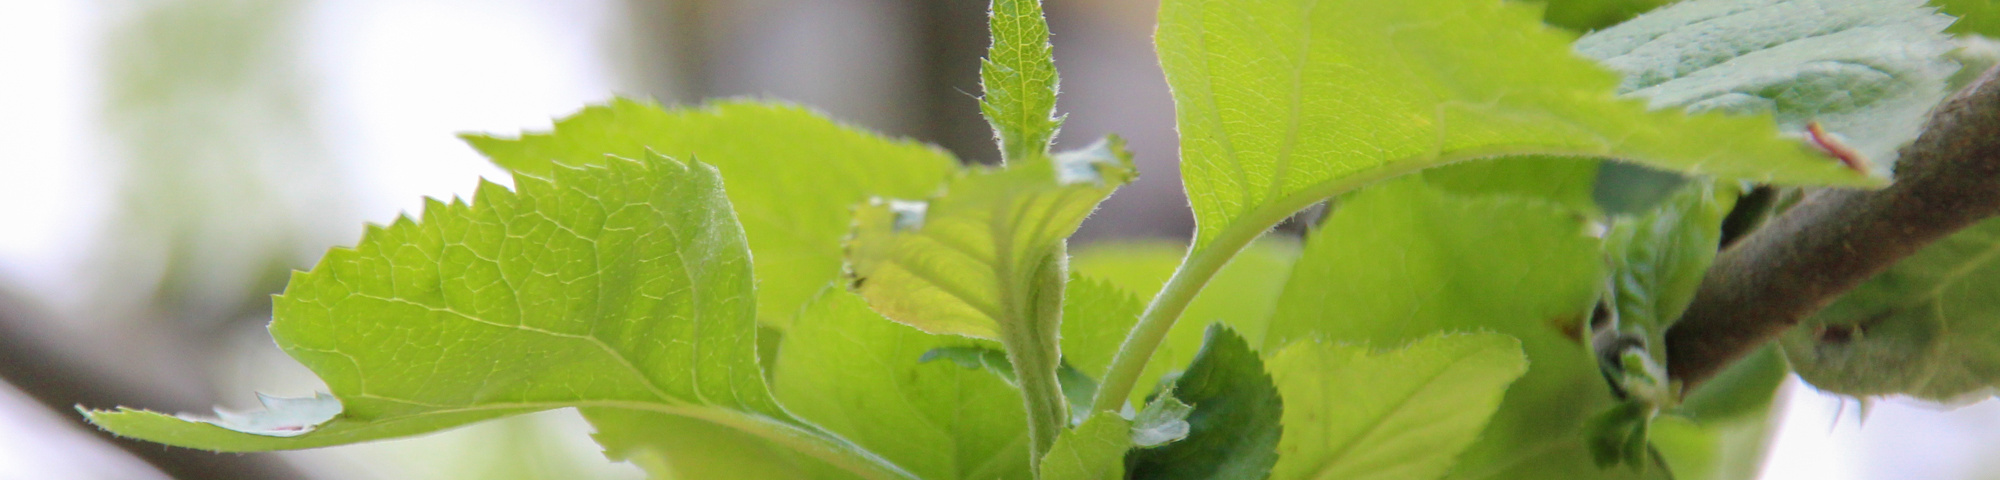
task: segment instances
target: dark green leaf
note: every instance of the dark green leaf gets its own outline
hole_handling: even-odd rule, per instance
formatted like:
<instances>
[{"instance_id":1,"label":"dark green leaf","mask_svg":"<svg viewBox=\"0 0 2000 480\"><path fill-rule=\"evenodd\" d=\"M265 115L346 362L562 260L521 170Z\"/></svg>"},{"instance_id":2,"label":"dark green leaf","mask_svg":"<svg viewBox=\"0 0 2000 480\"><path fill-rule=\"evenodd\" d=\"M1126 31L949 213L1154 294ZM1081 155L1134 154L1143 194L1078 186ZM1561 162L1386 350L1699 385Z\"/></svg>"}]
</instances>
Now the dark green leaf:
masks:
<instances>
[{"instance_id":1,"label":"dark green leaf","mask_svg":"<svg viewBox=\"0 0 2000 480\"><path fill-rule=\"evenodd\" d=\"M1186 438L1154 448L1135 450L1127 455L1127 475L1136 479L1238 479L1259 480L1267 477L1278 456L1277 447L1281 432L1282 403L1277 389L1256 353L1243 338L1221 324L1209 326L1203 346L1192 362L1166 392L1193 406L1193 410L1186 418L1190 430Z\"/></svg>"}]
</instances>

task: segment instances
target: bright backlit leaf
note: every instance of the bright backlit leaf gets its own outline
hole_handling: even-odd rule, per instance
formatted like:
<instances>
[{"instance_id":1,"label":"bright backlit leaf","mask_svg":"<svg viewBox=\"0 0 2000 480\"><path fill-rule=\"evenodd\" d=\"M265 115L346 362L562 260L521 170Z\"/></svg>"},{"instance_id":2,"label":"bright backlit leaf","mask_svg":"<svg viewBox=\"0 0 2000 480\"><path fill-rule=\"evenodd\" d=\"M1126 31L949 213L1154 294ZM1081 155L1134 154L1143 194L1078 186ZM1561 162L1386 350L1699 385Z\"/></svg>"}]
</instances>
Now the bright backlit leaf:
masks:
<instances>
[{"instance_id":1,"label":"bright backlit leaf","mask_svg":"<svg viewBox=\"0 0 2000 480\"><path fill-rule=\"evenodd\" d=\"M1021 161L1046 152L1061 122L1055 115L1058 81L1047 22L1044 17L1040 0L993 0L989 16L992 43L987 58L982 60L980 72L985 94L980 100L980 108L999 140L1003 157L1007 162Z\"/></svg>"},{"instance_id":2,"label":"bright backlit leaf","mask_svg":"<svg viewBox=\"0 0 2000 480\"><path fill-rule=\"evenodd\" d=\"M343 407L338 415L301 436L280 437L243 432L139 410L89 412L90 421L121 435L205 450L244 451L308 448L419 434L498 417L564 407L641 411L696 418L740 430L865 471L897 475L895 468L793 419L769 393L757 361L749 254L715 168L700 164L687 165L655 155L644 162L612 158L601 165L551 168L545 178L515 175L516 191L484 182L472 203L429 201L420 221L404 217L386 227L372 227L357 246L332 250L312 271L296 273L284 294L276 297L271 333L281 348L322 378Z\"/></svg>"},{"instance_id":3,"label":"bright backlit leaf","mask_svg":"<svg viewBox=\"0 0 2000 480\"><path fill-rule=\"evenodd\" d=\"M1284 348L1271 359L1270 369L1284 400L1284 433L1272 479L1399 479L1418 480L1442 478L1460 452L1471 445L1500 404L1509 384L1529 369L1517 340L1501 334L1436 335L1390 352L1372 352L1369 347L1305 340Z\"/></svg>"},{"instance_id":4,"label":"bright backlit leaf","mask_svg":"<svg viewBox=\"0 0 2000 480\"><path fill-rule=\"evenodd\" d=\"M1588 236L1586 219L1562 207L1530 199L1495 196L1464 197L1441 192L1415 177L1382 184L1339 199L1339 205L1309 240L1281 297L1264 344L1267 352L1301 339L1384 347L1404 345L1438 333L1490 331L1516 336L1531 362L1531 370L1509 389L1504 403L1477 444L1467 451L1461 463L1464 478L1568 478L1595 474L1576 432L1586 416L1611 404L1611 399L1588 348L1583 324L1602 287L1605 267L1599 240Z\"/></svg>"},{"instance_id":5,"label":"bright backlit leaf","mask_svg":"<svg viewBox=\"0 0 2000 480\"><path fill-rule=\"evenodd\" d=\"M1690 116L1676 111L1647 111L1644 104L1614 97L1617 76L1572 52L1566 35L1541 25L1532 7L1493 0L1367 2L1170 0L1161 5L1157 50L1176 101L1184 180L1197 220L1197 250L1226 231L1259 231L1318 200L1386 177L1455 161L1507 155L1546 154L1613 158L1674 170L1787 184L1881 185L1884 180L1856 174L1794 140L1781 138L1769 117Z\"/></svg>"},{"instance_id":6,"label":"bright backlit leaf","mask_svg":"<svg viewBox=\"0 0 2000 480\"><path fill-rule=\"evenodd\" d=\"M998 340L1009 322L1028 321L1049 258L1106 196L1135 177L1130 158L1116 138L1082 151L1037 158L993 170L976 170L951 182L944 194L928 200L877 200L856 209L854 233L847 246L854 288L885 316L929 332ZM1067 276L1057 276L1057 289Z\"/></svg>"},{"instance_id":7,"label":"bright backlit leaf","mask_svg":"<svg viewBox=\"0 0 2000 480\"><path fill-rule=\"evenodd\" d=\"M957 168L957 161L942 150L913 142L894 140L837 123L803 107L742 101L721 101L699 108L665 110L648 102L620 99L588 108L556 122L552 132L523 134L518 140L471 134L464 139L501 166L515 172L545 177L555 165L596 165L605 162L608 155L642 160L650 150L674 159L690 159L714 166L722 175L753 254L760 321L782 327L826 284L840 277L842 262L840 241L850 232L852 206L873 197L921 198L935 193Z\"/></svg>"},{"instance_id":8,"label":"bright backlit leaf","mask_svg":"<svg viewBox=\"0 0 2000 480\"><path fill-rule=\"evenodd\" d=\"M968 347L993 354L1001 370L1009 370L1003 353L980 346L989 344L962 337L933 335L882 318L853 293L835 288L808 306L782 341L772 384L779 398L798 416L831 430L929 480L1020 478L1027 477L1026 424L1019 393L998 375L945 362L921 362L921 358L939 348Z\"/></svg>"},{"instance_id":9,"label":"bright backlit leaf","mask_svg":"<svg viewBox=\"0 0 2000 480\"><path fill-rule=\"evenodd\" d=\"M1059 436L1050 452L1043 458L1039 480L1125 480L1124 459L1127 450L1132 447L1130 439L1131 422L1108 411L1091 417L1076 428L1065 431Z\"/></svg>"}]
</instances>

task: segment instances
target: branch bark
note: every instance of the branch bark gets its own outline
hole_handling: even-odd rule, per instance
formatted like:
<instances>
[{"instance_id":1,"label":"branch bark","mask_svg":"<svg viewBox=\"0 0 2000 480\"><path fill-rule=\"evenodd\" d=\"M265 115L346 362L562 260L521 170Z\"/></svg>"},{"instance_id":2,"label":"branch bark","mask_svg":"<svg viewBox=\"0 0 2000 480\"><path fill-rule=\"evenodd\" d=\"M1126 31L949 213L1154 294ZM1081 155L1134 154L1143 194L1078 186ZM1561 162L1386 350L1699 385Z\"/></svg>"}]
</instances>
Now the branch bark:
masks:
<instances>
[{"instance_id":1,"label":"branch bark","mask_svg":"<svg viewBox=\"0 0 2000 480\"><path fill-rule=\"evenodd\" d=\"M1936 108L1919 138L1901 151L1893 186L1880 190L1825 189L1812 193L1794 207L1719 254L1683 317L1666 334L1670 376L1682 382L1684 394L1858 285L1933 242L2000 213L2000 79L2000 68L1995 68Z\"/></svg>"}]
</instances>

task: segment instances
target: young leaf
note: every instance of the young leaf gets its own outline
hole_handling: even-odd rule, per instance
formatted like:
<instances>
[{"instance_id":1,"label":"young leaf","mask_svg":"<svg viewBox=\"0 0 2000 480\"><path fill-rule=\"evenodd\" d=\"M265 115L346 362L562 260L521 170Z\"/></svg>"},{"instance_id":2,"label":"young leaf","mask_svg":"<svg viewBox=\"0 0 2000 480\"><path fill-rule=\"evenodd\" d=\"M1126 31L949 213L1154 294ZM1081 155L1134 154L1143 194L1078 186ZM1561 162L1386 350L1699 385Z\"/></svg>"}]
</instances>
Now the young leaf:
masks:
<instances>
[{"instance_id":1,"label":"young leaf","mask_svg":"<svg viewBox=\"0 0 2000 480\"><path fill-rule=\"evenodd\" d=\"M795 450L740 430L697 418L657 412L611 408L589 408L581 410L596 432L591 437L604 448L606 457L612 460L632 463L647 471L654 478L683 479L791 480L806 478L824 480L851 480L861 478Z\"/></svg>"},{"instance_id":2,"label":"young leaf","mask_svg":"<svg viewBox=\"0 0 2000 480\"><path fill-rule=\"evenodd\" d=\"M989 14L989 23L992 41L987 58L982 60L980 74L985 93L980 100L981 111L993 128L1006 161L1014 162L1045 154L1061 122L1055 115L1058 78L1049 41L1049 30L1042 11L1041 0L993 0Z\"/></svg>"},{"instance_id":3,"label":"young leaf","mask_svg":"<svg viewBox=\"0 0 2000 480\"><path fill-rule=\"evenodd\" d=\"M877 310L892 319L929 332L998 340L1009 322L1020 322L1030 310L1039 267L1095 208L1097 204L1135 176L1129 155L1115 137L1084 151L1016 163L999 170L979 170L951 182L946 193L927 201L878 200L856 209L854 233L847 246L854 288Z\"/></svg>"},{"instance_id":4,"label":"young leaf","mask_svg":"<svg viewBox=\"0 0 2000 480\"><path fill-rule=\"evenodd\" d=\"M1817 122L1870 161L1877 175L1887 175L1900 146L1914 139L1931 109L1944 97L1946 80L1959 66L1943 56L1955 46L1942 32L1954 20L1915 0L1699 0L1677 3L1582 38L1575 43L1578 53L1600 60L1625 76L1618 92L1648 100L1653 108L1682 107L1694 112L1772 113L1787 132L1803 135L1807 122Z\"/></svg>"},{"instance_id":5,"label":"young leaf","mask_svg":"<svg viewBox=\"0 0 2000 480\"><path fill-rule=\"evenodd\" d=\"M1004 354L963 337L930 335L883 318L851 292L830 289L808 307L783 339L772 384L778 396L796 415L841 435L928 480L1019 478L1028 476L1025 419L1018 393L999 376L942 362L924 362L919 359L943 348L990 353L1002 371L1009 371Z\"/></svg>"},{"instance_id":6,"label":"young leaf","mask_svg":"<svg viewBox=\"0 0 2000 480\"><path fill-rule=\"evenodd\" d=\"M1278 459L1280 420L1284 405L1263 363L1245 340L1223 325L1215 324L1208 328L1203 347L1182 375L1156 395L1169 395L1195 407L1186 417L1188 437L1158 447L1135 450L1127 455L1127 471L1133 478L1156 479L1177 479L1260 480L1270 475L1272 466Z\"/></svg>"},{"instance_id":7,"label":"young leaf","mask_svg":"<svg viewBox=\"0 0 2000 480\"><path fill-rule=\"evenodd\" d=\"M1606 253L1610 257L1614 302L1622 328L1631 327L1655 346L1662 345L1656 337L1677 319L1690 301L1719 248L1723 220L1735 203L1737 195L1733 188L1698 182L1682 189L1659 208L1642 216L1617 218L1609 228L1604 240Z\"/></svg>"},{"instance_id":8,"label":"young leaf","mask_svg":"<svg viewBox=\"0 0 2000 480\"><path fill-rule=\"evenodd\" d=\"M276 297L271 332L280 347L323 379L343 408L339 415L301 436L277 437L248 433L139 410L87 412L91 421L119 435L199 449L241 451L307 448L419 434L497 417L565 407L636 410L688 416L736 428L878 477L904 477L900 470L796 420L780 408L765 386L755 351L755 322L748 252L716 171L702 164L686 165L656 156L644 162L611 158L601 165L552 168L547 179L516 174L516 191L484 182L473 203L429 201L420 222L405 217L386 227L371 227L356 248L332 250L311 272L295 273L284 294Z\"/></svg>"},{"instance_id":9,"label":"young leaf","mask_svg":"<svg viewBox=\"0 0 2000 480\"><path fill-rule=\"evenodd\" d=\"M592 106L556 122L553 131L509 139L467 134L465 140L505 169L546 178L556 165L599 165L610 156L645 159L649 150L677 159L696 159L720 170L749 243L757 276L757 306L762 323L783 327L817 291L840 276L843 261L840 242L851 230L851 206L873 197L920 198L933 194L957 169L957 161L940 149L912 142L892 140L829 120L817 113L798 106L725 100L699 108L664 110L650 102L616 99L605 105Z\"/></svg>"},{"instance_id":10,"label":"young leaf","mask_svg":"<svg viewBox=\"0 0 2000 480\"><path fill-rule=\"evenodd\" d=\"M1208 323L1226 324L1254 345L1261 344L1274 306L1299 253L1297 244L1282 238L1254 243L1220 271L1193 301L1183 316L1185 320L1176 324L1140 376L1139 385L1154 385L1168 373L1182 369L1190 363L1202 345ZM1107 243L1084 246L1076 251L1071 265L1078 273L1104 279L1117 287L1151 297L1162 287L1186 253L1186 246L1161 243ZM1096 347L1072 347L1071 337L1085 326L1066 320L1064 324L1064 353L1067 358L1082 358ZM1128 332L1132 323L1125 323L1115 334L1109 348L1116 349ZM1129 400L1140 405L1146 404L1147 389L1135 389ZM1110 351L1102 354L1108 365ZM1086 295L1079 290L1073 297Z\"/></svg>"},{"instance_id":11,"label":"young leaf","mask_svg":"<svg viewBox=\"0 0 2000 480\"><path fill-rule=\"evenodd\" d=\"M1187 419L1193 411L1193 406L1186 404L1172 394L1171 390L1160 392L1139 411L1133 419L1132 434L1132 442L1136 447L1145 448L1156 447L1184 439L1190 434L1192 426Z\"/></svg>"},{"instance_id":12,"label":"young leaf","mask_svg":"<svg viewBox=\"0 0 2000 480\"><path fill-rule=\"evenodd\" d=\"M1823 390L1857 396L1902 394L1937 401L1957 402L1991 395L2000 381L2000 371L1990 366L2000 364L2000 280L2000 220L1987 220L1931 245L1867 281L1787 333L1781 340L1785 353L1802 378Z\"/></svg>"},{"instance_id":13,"label":"young leaf","mask_svg":"<svg viewBox=\"0 0 2000 480\"><path fill-rule=\"evenodd\" d=\"M1183 176L1197 220L1197 251L1227 232L1256 232L1321 199L1387 177L1453 161L1509 155L1550 154L1615 158L1670 169L1788 184L1880 185L1883 180L1858 175L1790 140L1780 139L1769 118L1742 118L1647 111L1641 104L1612 97L1617 77L1571 52L1565 35L1541 26L1532 7L1492 0L1366 2L1170 0L1161 4L1158 44L1163 69L1174 92L1182 141Z\"/></svg>"},{"instance_id":14,"label":"young leaf","mask_svg":"<svg viewBox=\"0 0 2000 480\"><path fill-rule=\"evenodd\" d=\"M1132 447L1130 438L1131 422L1111 412L1093 415L1077 428L1063 432L1041 464L1038 480L1122 480L1126 478L1123 459L1128 449Z\"/></svg>"},{"instance_id":15,"label":"young leaf","mask_svg":"<svg viewBox=\"0 0 2000 480\"><path fill-rule=\"evenodd\" d=\"M1494 413L1510 383L1527 371L1528 364L1518 341L1502 334L1435 335L1390 353L1371 353L1368 348L1303 340L1285 348L1271 359L1271 371L1285 400L1284 436L1279 445L1280 458L1270 477L1277 480L1308 479L1440 479L1453 464L1455 457L1475 440Z\"/></svg>"},{"instance_id":16,"label":"young leaf","mask_svg":"<svg viewBox=\"0 0 2000 480\"><path fill-rule=\"evenodd\" d=\"M1461 197L1440 192L1414 177L1372 187L1344 198L1308 242L1279 303L1264 344L1268 352L1297 340L1313 339L1379 346L1407 344L1438 333L1492 331L1518 337L1533 368L1508 390L1507 398L1478 444L1467 451L1461 464L1471 467L1466 478L1589 478L1596 473L1576 435L1583 418L1612 402L1589 352L1584 331L1587 314L1602 290L1604 262L1599 241L1586 234L1586 220L1566 209L1530 199L1497 196ZM1498 477L1483 477L1491 469L1516 469ZM1543 470L1545 461L1564 464Z\"/></svg>"}]
</instances>

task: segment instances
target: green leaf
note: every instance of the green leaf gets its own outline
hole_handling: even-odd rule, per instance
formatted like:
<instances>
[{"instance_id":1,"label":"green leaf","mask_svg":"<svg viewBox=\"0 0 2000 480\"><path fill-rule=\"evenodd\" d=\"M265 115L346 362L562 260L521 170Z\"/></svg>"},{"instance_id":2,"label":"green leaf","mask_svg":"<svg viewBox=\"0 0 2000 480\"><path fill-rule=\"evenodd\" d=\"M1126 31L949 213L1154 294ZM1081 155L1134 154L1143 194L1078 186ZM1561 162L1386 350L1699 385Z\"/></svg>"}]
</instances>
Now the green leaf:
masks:
<instances>
[{"instance_id":1,"label":"green leaf","mask_svg":"<svg viewBox=\"0 0 2000 480\"><path fill-rule=\"evenodd\" d=\"M929 332L998 340L1009 322L1020 322L1031 309L1039 267L1106 196L1135 177L1129 156L1115 137L1081 152L1033 159L995 170L979 169L951 182L946 193L926 201L878 200L856 209L854 234L847 247L855 289L877 310L892 319Z\"/></svg>"},{"instance_id":2,"label":"green leaf","mask_svg":"<svg viewBox=\"0 0 2000 480\"><path fill-rule=\"evenodd\" d=\"M739 429L877 476L901 476L897 469L791 418L769 393L757 362L749 254L716 170L702 164L690 166L656 156L644 162L613 158L598 166L552 168L548 179L516 174L516 191L483 182L473 203L428 201L421 222L405 217L386 227L371 227L357 247L332 250L311 272L295 273L284 294L276 297L271 332L280 347L323 379L343 408L339 415L303 435L275 438L138 410L87 413L91 421L119 435L199 449L237 451L309 448L425 433L492 418L564 407L634 410L694 417Z\"/></svg>"},{"instance_id":3,"label":"green leaf","mask_svg":"<svg viewBox=\"0 0 2000 480\"><path fill-rule=\"evenodd\" d=\"M1580 32L1594 31L1617 24L1646 11L1672 2L1670 0L1547 0L1539 2L1545 5L1544 21L1549 24Z\"/></svg>"},{"instance_id":4,"label":"green leaf","mask_svg":"<svg viewBox=\"0 0 2000 480\"><path fill-rule=\"evenodd\" d=\"M1222 236L1253 234L1326 197L1400 174L1460 160L1530 154L1606 157L1676 170L1787 184L1881 185L1884 179L1863 177L1791 140L1781 139L1768 117L1743 118L1646 111L1645 105L1613 97L1616 76L1571 52L1566 35L1540 25L1535 8L1493 0L1370 2L1172 0L1162 3L1157 39L1162 65L1175 96L1183 160L1183 177L1198 223L1196 251Z\"/></svg>"},{"instance_id":5,"label":"green leaf","mask_svg":"<svg viewBox=\"0 0 2000 480\"><path fill-rule=\"evenodd\" d=\"M1802 378L1822 390L1857 396L1902 394L1935 401L1959 402L1991 395L2000 379L2000 327L2000 255L2000 220L1987 220L1929 246L1874 277L1789 331L1781 340L1786 354Z\"/></svg>"},{"instance_id":6,"label":"green leaf","mask_svg":"<svg viewBox=\"0 0 2000 480\"><path fill-rule=\"evenodd\" d=\"M1433 479L1442 477L1460 452L1473 443L1497 408L1509 384L1528 370L1519 341L1502 334L1477 334L1432 336L1392 352L1376 353L1364 347L1307 340L1290 345L1271 358L1271 370L1285 401L1283 441L1272 479Z\"/></svg>"},{"instance_id":7,"label":"green leaf","mask_svg":"<svg viewBox=\"0 0 2000 480\"><path fill-rule=\"evenodd\" d=\"M1124 467L1124 456L1131 447L1130 438L1131 422L1111 412L1093 415L1077 428L1065 431L1058 438L1049 454L1043 459L1038 480L1121 480L1126 478Z\"/></svg>"},{"instance_id":8,"label":"green leaf","mask_svg":"<svg viewBox=\"0 0 2000 480\"><path fill-rule=\"evenodd\" d=\"M1467 196L1492 195L1522 196L1552 202L1583 214L1595 216L1599 209L1593 197L1601 163L1594 159L1537 156L1531 157L1476 160L1429 169L1421 173L1426 182L1444 191Z\"/></svg>"},{"instance_id":9,"label":"green leaf","mask_svg":"<svg viewBox=\"0 0 2000 480\"><path fill-rule=\"evenodd\" d=\"M957 161L937 147L886 138L828 120L816 112L797 106L725 100L699 108L664 110L650 102L616 99L605 105L593 106L556 122L553 131L509 139L467 134L465 140L505 169L545 179L555 165L599 165L610 156L643 159L649 150L677 159L695 159L719 169L752 251L757 284L758 310L762 323L783 327L819 289L840 276L843 262L840 242L851 230L851 207L872 197L919 198L933 194L957 169Z\"/></svg>"},{"instance_id":10,"label":"green leaf","mask_svg":"<svg viewBox=\"0 0 2000 480\"><path fill-rule=\"evenodd\" d=\"M1975 34L1993 37L2000 37L2000 3L1993 0L1933 0L1928 3L1941 9L1943 13L1957 17L1957 21L1946 32L1958 34Z\"/></svg>"},{"instance_id":11,"label":"green leaf","mask_svg":"<svg viewBox=\"0 0 2000 480\"><path fill-rule=\"evenodd\" d=\"M1576 432L1585 417L1612 402L1582 334L1587 317L1603 286L1604 262L1599 241L1586 234L1586 220L1566 209L1532 199L1498 196L1462 197L1443 193L1413 176L1345 196L1309 240L1280 299L1264 344L1268 351L1295 341L1308 339L1382 346L1404 345L1438 333L1492 331L1518 338L1533 368L1514 385L1479 443L1469 450L1461 463L1462 478L1588 478L1595 474ZM1545 460L1574 468L1542 470Z\"/></svg>"},{"instance_id":12,"label":"green leaf","mask_svg":"<svg viewBox=\"0 0 2000 480\"><path fill-rule=\"evenodd\" d=\"M1577 40L1576 50L1625 75L1618 92L1648 100L1654 108L1684 107L1693 112L1772 113L1787 132L1802 133L1808 120L1817 122L1874 163L1876 175L1887 175L1900 146L1914 139L1932 107L1943 98L1945 81L1958 66L1943 56L1955 47L1942 32L1953 20L1916 0L1699 0L1674 4Z\"/></svg>"},{"instance_id":13,"label":"green leaf","mask_svg":"<svg viewBox=\"0 0 2000 480\"><path fill-rule=\"evenodd\" d=\"M772 385L780 399L798 416L841 435L929 480L1017 478L1028 477L1025 420L1018 392L998 376L941 362L923 362L919 359L944 349L990 353L999 371L1009 371L1004 354L967 338L928 334L888 320L872 310L854 293L831 289L807 307L781 344Z\"/></svg>"},{"instance_id":14,"label":"green leaf","mask_svg":"<svg viewBox=\"0 0 2000 480\"><path fill-rule=\"evenodd\" d=\"M925 363L942 359L967 369L983 370L996 376L1011 385L1018 385L1018 379L1011 361L1004 351L990 346L947 346L932 349L925 352L918 358L918 362ZM1058 365L1056 375L1062 393L1073 413L1088 411L1088 406L1098 387L1095 379L1065 362Z\"/></svg>"},{"instance_id":15,"label":"green leaf","mask_svg":"<svg viewBox=\"0 0 2000 480\"><path fill-rule=\"evenodd\" d=\"M1073 272L1065 293L1060 343L1063 361L1094 378L1101 378L1119 347L1145 307L1131 292L1105 281Z\"/></svg>"},{"instance_id":16,"label":"green leaf","mask_svg":"<svg viewBox=\"0 0 2000 480\"><path fill-rule=\"evenodd\" d=\"M1264 363L1243 338L1221 324L1214 324L1208 328L1204 345L1187 369L1170 386L1155 395L1170 395L1195 407L1186 418L1189 430L1186 438L1157 447L1135 450L1127 455L1127 471L1133 478L1156 479L1236 479L1259 480L1267 477L1279 456L1280 419L1285 410L1270 374L1265 373Z\"/></svg>"},{"instance_id":17,"label":"green leaf","mask_svg":"<svg viewBox=\"0 0 2000 480\"><path fill-rule=\"evenodd\" d=\"M1283 239L1271 239L1252 244L1225 266L1196 297L1148 363L1138 385L1153 385L1169 373L1186 367L1202 345L1208 323L1221 323L1229 326L1254 345L1261 344L1274 307L1298 252L1297 244ZM1150 298L1158 292L1186 253L1184 246L1161 242L1090 244L1078 249L1072 261L1073 268L1081 274L1103 279L1118 287ZM1065 357L1080 359L1091 350L1072 348L1068 341L1082 326L1066 319L1064 323ZM1117 338L1111 345L1114 350L1124 338L1132 323L1125 323L1113 333L1097 334ZM1130 401L1142 405L1146 403L1146 389L1135 389ZM1110 353L1102 356L1108 366ZM1079 368L1087 365L1079 360Z\"/></svg>"},{"instance_id":18,"label":"green leaf","mask_svg":"<svg viewBox=\"0 0 2000 480\"><path fill-rule=\"evenodd\" d=\"M993 128L1006 161L1014 162L1045 154L1061 122L1055 115L1058 78L1049 41L1050 33L1039 0L993 0L988 14L992 41L987 58L982 60L980 72L984 93L980 102L981 111Z\"/></svg>"},{"instance_id":19,"label":"green leaf","mask_svg":"<svg viewBox=\"0 0 2000 480\"><path fill-rule=\"evenodd\" d=\"M655 412L609 408L593 408L583 410L595 431L591 437L605 449L605 455L612 460L632 463L649 472L653 478L683 479L794 480L804 478L839 480L860 478L784 446L741 430L692 417Z\"/></svg>"},{"instance_id":20,"label":"green leaf","mask_svg":"<svg viewBox=\"0 0 2000 480\"><path fill-rule=\"evenodd\" d=\"M1660 345L1658 338L1685 310L1719 249L1722 223L1734 205L1737 195L1734 189L1697 181L1683 188L1659 207L1643 215L1616 219L1605 234L1604 245L1610 261L1615 306L1622 330L1640 335L1655 346Z\"/></svg>"}]
</instances>

